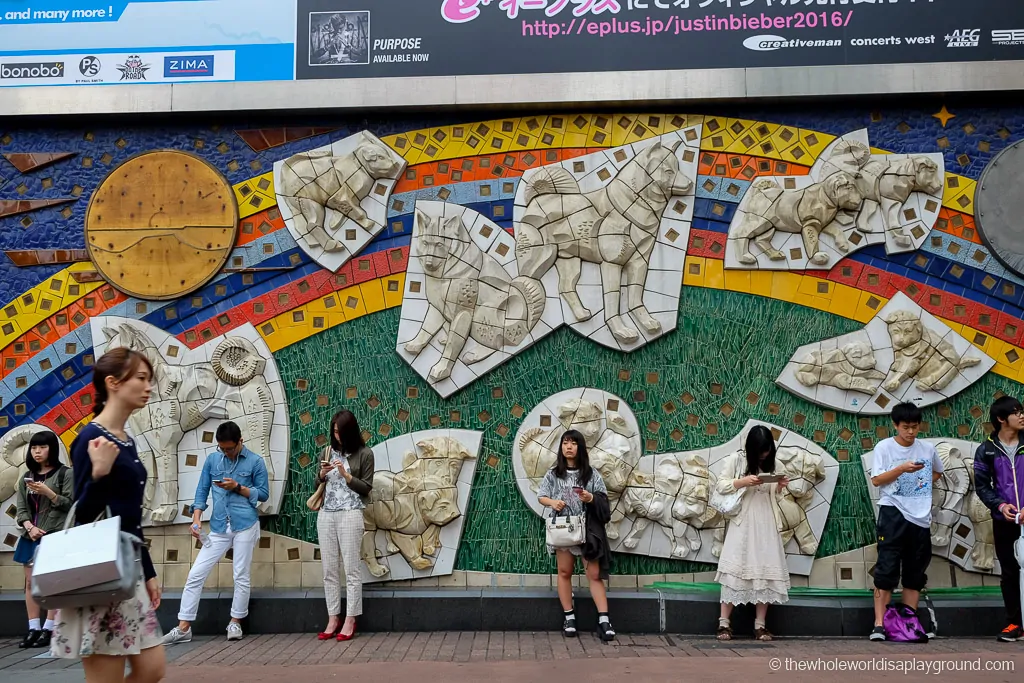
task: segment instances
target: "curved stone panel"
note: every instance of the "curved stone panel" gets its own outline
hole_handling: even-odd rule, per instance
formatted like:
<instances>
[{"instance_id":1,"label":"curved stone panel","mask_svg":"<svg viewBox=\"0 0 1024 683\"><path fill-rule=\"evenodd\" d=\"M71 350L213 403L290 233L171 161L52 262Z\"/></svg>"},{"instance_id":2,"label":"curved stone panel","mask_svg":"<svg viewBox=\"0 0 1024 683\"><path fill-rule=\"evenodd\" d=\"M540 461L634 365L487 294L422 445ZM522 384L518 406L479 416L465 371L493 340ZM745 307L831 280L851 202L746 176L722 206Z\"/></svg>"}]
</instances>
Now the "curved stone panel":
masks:
<instances>
[{"instance_id":1,"label":"curved stone panel","mask_svg":"<svg viewBox=\"0 0 1024 683\"><path fill-rule=\"evenodd\" d=\"M847 412L871 415L888 414L896 403L908 401L920 406L933 405L957 394L978 380L995 365L995 361L900 291L859 331L799 347L775 383L794 394L820 405Z\"/></svg>"},{"instance_id":2,"label":"curved stone panel","mask_svg":"<svg viewBox=\"0 0 1024 683\"><path fill-rule=\"evenodd\" d=\"M288 475L289 441L288 407L276 363L266 343L249 322L192 350L170 334L141 321L111 316L96 316L90 322L97 357L113 348L127 347L144 354L155 369L155 387L147 406L133 414L126 428L133 437L149 474L144 501L144 524L182 524L192 521L187 506L191 506L206 456L218 449L214 436L218 424L230 420L239 424L247 447L265 460L270 481L270 498L257 508L263 514L276 514L280 509ZM209 519L210 509L205 510L203 519Z\"/></svg>"},{"instance_id":3,"label":"curved stone panel","mask_svg":"<svg viewBox=\"0 0 1024 683\"><path fill-rule=\"evenodd\" d=\"M877 154L872 152L866 128L839 137L823 150L807 176L756 177L745 193L729 227L725 263L726 268L784 270L828 269L847 255L871 244L884 244L888 254L913 251L921 246L938 218L943 196L944 161L942 154Z\"/></svg>"},{"instance_id":4,"label":"curved stone panel","mask_svg":"<svg viewBox=\"0 0 1024 683\"><path fill-rule=\"evenodd\" d=\"M726 457L742 448L747 431L760 423L772 430L778 447L778 466L791 480L775 508L777 526L783 537L790 573L809 576L839 475L839 464L830 454L794 432L766 423L749 420L738 435L721 446L693 451L642 455L638 424L629 404L613 394L596 389L578 388L553 394L528 413L515 437L513 462L518 489L529 507L541 517L545 511L536 498L539 482L554 463L561 435L570 428L583 432L593 466L605 481L613 514L607 529L613 551L657 557L716 563L724 541L726 524L721 515L707 504Z\"/></svg>"}]
</instances>

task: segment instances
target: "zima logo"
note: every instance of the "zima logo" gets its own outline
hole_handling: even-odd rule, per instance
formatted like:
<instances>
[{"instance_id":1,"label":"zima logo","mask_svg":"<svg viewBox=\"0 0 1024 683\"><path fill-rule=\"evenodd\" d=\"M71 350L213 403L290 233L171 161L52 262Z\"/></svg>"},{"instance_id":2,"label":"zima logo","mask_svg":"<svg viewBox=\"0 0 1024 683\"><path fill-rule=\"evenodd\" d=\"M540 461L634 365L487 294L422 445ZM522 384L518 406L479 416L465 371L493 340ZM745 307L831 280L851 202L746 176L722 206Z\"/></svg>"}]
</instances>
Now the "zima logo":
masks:
<instances>
[{"instance_id":1,"label":"zima logo","mask_svg":"<svg viewBox=\"0 0 1024 683\"><path fill-rule=\"evenodd\" d=\"M146 72L151 68L150 65L143 63L142 59L137 55L131 55L124 64L116 66L122 75L120 80L146 80Z\"/></svg>"},{"instance_id":2,"label":"zima logo","mask_svg":"<svg viewBox=\"0 0 1024 683\"><path fill-rule=\"evenodd\" d=\"M99 74L102 66L100 60L94 56L87 56L80 61L79 68L81 75L89 77L93 77Z\"/></svg>"},{"instance_id":3,"label":"zima logo","mask_svg":"<svg viewBox=\"0 0 1024 683\"><path fill-rule=\"evenodd\" d=\"M998 45L1020 45L1024 44L1024 29L1013 29L1009 30L991 30L992 43Z\"/></svg>"},{"instance_id":4,"label":"zima logo","mask_svg":"<svg viewBox=\"0 0 1024 683\"><path fill-rule=\"evenodd\" d=\"M164 78L179 77L214 77L214 55L190 55L178 57L164 57Z\"/></svg>"},{"instance_id":5,"label":"zima logo","mask_svg":"<svg viewBox=\"0 0 1024 683\"><path fill-rule=\"evenodd\" d=\"M952 34L946 34L945 39L948 47L977 47L980 39L980 29L955 29Z\"/></svg>"}]
</instances>

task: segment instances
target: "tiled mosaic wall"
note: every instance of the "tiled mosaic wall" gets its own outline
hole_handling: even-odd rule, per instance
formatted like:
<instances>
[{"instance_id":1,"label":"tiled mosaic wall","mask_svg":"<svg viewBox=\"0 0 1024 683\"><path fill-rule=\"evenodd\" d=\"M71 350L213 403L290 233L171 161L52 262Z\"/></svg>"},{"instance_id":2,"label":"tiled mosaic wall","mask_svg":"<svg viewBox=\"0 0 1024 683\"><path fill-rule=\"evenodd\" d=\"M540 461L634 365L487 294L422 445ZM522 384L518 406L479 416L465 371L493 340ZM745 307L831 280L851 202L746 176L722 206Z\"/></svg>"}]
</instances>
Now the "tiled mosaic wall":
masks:
<instances>
[{"instance_id":1,"label":"tiled mosaic wall","mask_svg":"<svg viewBox=\"0 0 1024 683\"><path fill-rule=\"evenodd\" d=\"M227 120L192 126L56 128L8 127L0 136L0 302L0 434L27 421L47 425L69 442L89 411L90 317L103 314L139 319L166 330L190 348L250 321L273 352L285 386L290 420L290 479L279 515L265 520L266 530L315 543L315 517L305 509L330 414L342 406L355 410L372 443L431 427L455 427L485 432L455 569L518 573L551 572L540 521L526 506L515 486L511 443L523 417L538 401L565 388L593 385L627 399L641 427L645 453L696 449L726 442L751 417L785 426L824 446L842 465L818 558L850 551L872 543L873 517L858 457L891 432L886 417L861 417L818 407L779 388L774 382L797 347L859 329L900 290L997 362L981 380L949 400L926 409L927 435L982 439L988 404L998 392L1018 393L1024 361L1024 281L1007 272L986 250L974 222L975 181L995 154L1024 137L1024 115L1019 109L978 109L942 103L923 109L822 109L624 114L559 113L479 121L449 114L445 120L289 121L286 126ZM676 329L629 354L592 343L568 329L560 329L445 400L394 351L416 199L458 201L510 231L516 185L524 170L697 125L701 126L696 190ZM821 271L742 272L723 268L727 231L743 191L758 175L806 175L815 159L836 136L866 128L873 148L895 153L942 153L946 170L940 218L919 250L889 255L880 245L863 249ZM83 230L88 198L108 173L133 155L157 149L185 149L213 165L233 185L241 216L239 238L223 273L181 300L134 300L101 281L85 258ZM322 269L296 244L276 206L272 167L279 160L362 131L369 130L404 158L408 164L391 197L386 229L335 274ZM617 575L704 572L709 566L620 554L613 565ZM13 546L13 520L6 513L0 547Z\"/></svg>"}]
</instances>

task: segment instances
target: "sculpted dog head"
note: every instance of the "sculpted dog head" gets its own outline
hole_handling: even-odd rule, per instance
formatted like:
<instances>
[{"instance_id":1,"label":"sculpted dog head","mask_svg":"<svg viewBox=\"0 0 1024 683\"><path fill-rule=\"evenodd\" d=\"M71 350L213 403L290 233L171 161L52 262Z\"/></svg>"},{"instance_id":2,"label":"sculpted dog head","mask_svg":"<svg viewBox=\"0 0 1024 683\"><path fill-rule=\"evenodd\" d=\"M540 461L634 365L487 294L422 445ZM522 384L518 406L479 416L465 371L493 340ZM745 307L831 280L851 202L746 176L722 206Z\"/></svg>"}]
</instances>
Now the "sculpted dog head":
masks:
<instances>
[{"instance_id":1,"label":"sculpted dog head","mask_svg":"<svg viewBox=\"0 0 1024 683\"><path fill-rule=\"evenodd\" d=\"M558 406L558 413L559 421L565 429L574 429L582 433L588 448L592 448L597 442L598 437L602 431L602 407L598 404L584 399L574 398Z\"/></svg>"},{"instance_id":2,"label":"sculpted dog head","mask_svg":"<svg viewBox=\"0 0 1024 683\"><path fill-rule=\"evenodd\" d=\"M824 463L821 456L801 448L791 447L782 447L777 449L777 458L789 480L788 490L798 500L811 496L815 485L825 479Z\"/></svg>"},{"instance_id":3,"label":"sculpted dog head","mask_svg":"<svg viewBox=\"0 0 1024 683\"><path fill-rule=\"evenodd\" d=\"M855 368L859 370L868 370L875 367L876 361L873 350L870 344L861 341L848 343L842 349L847 361Z\"/></svg>"},{"instance_id":4,"label":"sculpted dog head","mask_svg":"<svg viewBox=\"0 0 1024 683\"><path fill-rule=\"evenodd\" d=\"M895 350L899 351L912 346L922 340L924 333L924 329L920 319L911 311L897 311L890 315L886 320L887 327Z\"/></svg>"},{"instance_id":5,"label":"sculpted dog head","mask_svg":"<svg viewBox=\"0 0 1024 683\"><path fill-rule=\"evenodd\" d=\"M431 217L417 210L416 214L416 237L419 262L427 274L434 277L442 277L449 254L455 254L467 247L471 239L460 216L456 216L446 219L439 217Z\"/></svg>"},{"instance_id":6,"label":"sculpted dog head","mask_svg":"<svg viewBox=\"0 0 1024 683\"><path fill-rule=\"evenodd\" d=\"M826 195L839 209L848 210L857 210L863 201L863 197L857 188L854 177L845 171L839 171L827 177L822 183Z\"/></svg>"},{"instance_id":7,"label":"sculpted dog head","mask_svg":"<svg viewBox=\"0 0 1024 683\"><path fill-rule=\"evenodd\" d=\"M417 508L424 521L440 527L446 525L461 515L457 501L457 488L451 487L440 489L430 490L421 492L416 495Z\"/></svg>"},{"instance_id":8,"label":"sculpted dog head","mask_svg":"<svg viewBox=\"0 0 1024 683\"><path fill-rule=\"evenodd\" d=\"M404 162L396 160L387 148L375 138L363 132L362 141L356 149L355 154L360 163L373 179L396 179L404 166Z\"/></svg>"},{"instance_id":9,"label":"sculpted dog head","mask_svg":"<svg viewBox=\"0 0 1024 683\"><path fill-rule=\"evenodd\" d=\"M915 183L915 188L919 191L932 195L938 194L943 188L943 175L935 161L925 156L911 156L913 166Z\"/></svg>"},{"instance_id":10,"label":"sculpted dog head","mask_svg":"<svg viewBox=\"0 0 1024 683\"><path fill-rule=\"evenodd\" d=\"M671 148L665 146L659 140L652 145L640 152L635 159L653 179L664 199L676 195L685 195L693 190L694 181L681 172L679 160L674 154L683 141L678 139Z\"/></svg>"}]
</instances>

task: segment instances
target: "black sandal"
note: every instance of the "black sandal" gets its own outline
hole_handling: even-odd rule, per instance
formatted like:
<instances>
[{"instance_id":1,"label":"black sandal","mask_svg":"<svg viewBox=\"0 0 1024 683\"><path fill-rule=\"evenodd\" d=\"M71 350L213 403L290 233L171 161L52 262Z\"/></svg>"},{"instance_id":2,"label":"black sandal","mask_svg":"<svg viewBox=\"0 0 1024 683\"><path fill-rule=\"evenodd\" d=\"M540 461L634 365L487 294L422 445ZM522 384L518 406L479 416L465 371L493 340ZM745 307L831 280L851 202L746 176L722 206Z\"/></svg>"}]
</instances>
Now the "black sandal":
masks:
<instances>
[{"instance_id":1,"label":"black sandal","mask_svg":"<svg viewBox=\"0 0 1024 683\"><path fill-rule=\"evenodd\" d=\"M566 637L575 637L579 634L577 634L575 617L569 617L564 620L563 627L563 635Z\"/></svg>"},{"instance_id":2,"label":"black sandal","mask_svg":"<svg viewBox=\"0 0 1024 683\"><path fill-rule=\"evenodd\" d=\"M769 641L773 640L773 636L765 627L755 629L754 636L756 640L761 641Z\"/></svg>"},{"instance_id":3,"label":"black sandal","mask_svg":"<svg viewBox=\"0 0 1024 683\"><path fill-rule=\"evenodd\" d=\"M731 627L719 626L717 630L717 639L721 641L727 641L732 640L733 633Z\"/></svg>"}]
</instances>

